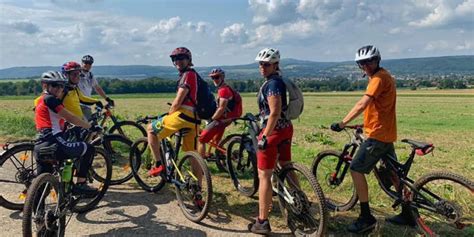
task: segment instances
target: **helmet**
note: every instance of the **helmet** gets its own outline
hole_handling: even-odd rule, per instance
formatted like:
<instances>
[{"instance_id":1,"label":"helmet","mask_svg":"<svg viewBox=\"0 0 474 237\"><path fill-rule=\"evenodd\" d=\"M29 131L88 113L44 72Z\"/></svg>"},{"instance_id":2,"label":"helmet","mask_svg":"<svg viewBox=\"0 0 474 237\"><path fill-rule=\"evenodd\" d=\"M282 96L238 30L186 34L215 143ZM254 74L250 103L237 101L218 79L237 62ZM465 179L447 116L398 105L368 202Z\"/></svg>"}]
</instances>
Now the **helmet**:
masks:
<instances>
[{"instance_id":1,"label":"helmet","mask_svg":"<svg viewBox=\"0 0 474 237\"><path fill-rule=\"evenodd\" d=\"M255 61L260 61L272 63L276 63L280 61L280 54L278 49L268 48L264 48L266 49L262 49L257 55L255 59Z\"/></svg>"},{"instance_id":2,"label":"helmet","mask_svg":"<svg viewBox=\"0 0 474 237\"><path fill-rule=\"evenodd\" d=\"M358 62L362 60L367 60L376 59L380 60L381 58L380 52L379 51L375 46L371 45L366 45L368 46L361 47L361 48L357 50L357 52L355 56L355 61Z\"/></svg>"},{"instance_id":3,"label":"helmet","mask_svg":"<svg viewBox=\"0 0 474 237\"><path fill-rule=\"evenodd\" d=\"M171 52L170 56L172 60L179 55L183 55L187 56L192 66L192 55L190 50L185 47L178 47Z\"/></svg>"},{"instance_id":4,"label":"helmet","mask_svg":"<svg viewBox=\"0 0 474 237\"><path fill-rule=\"evenodd\" d=\"M66 83L67 80L66 79L63 75L62 73L55 71L48 71L41 74L41 82L44 83L48 84L53 83Z\"/></svg>"},{"instance_id":5,"label":"helmet","mask_svg":"<svg viewBox=\"0 0 474 237\"><path fill-rule=\"evenodd\" d=\"M90 55L86 55L82 57L82 61L83 63L92 64L94 63L94 60L92 56Z\"/></svg>"},{"instance_id":6,"label":"helmet","mask_svg":"<svg viewBox=\"0 0 474 237\"><path fill-rule=\"evenodd\" d=\"M216 68L212 70L209 75L211 77L221 75L225 77L225 71L221 68Z\"/></svg>"},{"instance_id":7,"label":"helmet","mask_svg":"<svg viewBox=\"0 0 474 237\"><path fill-rule=\"evenodd\" d=\"M81 66L80 64L76 62L70 61L71 62L67 62L62 65L61 70L62 73L65 74L72 71L76 71L81 70Z\"/></svg>"}]
</instances>

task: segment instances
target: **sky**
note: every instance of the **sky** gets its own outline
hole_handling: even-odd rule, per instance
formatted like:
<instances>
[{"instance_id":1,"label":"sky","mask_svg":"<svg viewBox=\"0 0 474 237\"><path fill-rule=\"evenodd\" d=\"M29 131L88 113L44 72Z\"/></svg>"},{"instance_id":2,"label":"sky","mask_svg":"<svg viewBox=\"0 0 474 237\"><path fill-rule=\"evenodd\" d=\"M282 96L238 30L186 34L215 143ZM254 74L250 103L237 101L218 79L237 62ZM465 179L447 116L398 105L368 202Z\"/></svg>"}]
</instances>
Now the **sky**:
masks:
<instances>
[{"instance_id":1,"label":"sky","mask_svg":"<svg viewBox=\"0 0 474 237\"><path fill-rule=\"evenodd\" d=\"M193 61L196 66L212 66L245 64L253 62L258 51L266 47L272 47L280 50L282 57L324 62L353 60L355 52L361 46L372 44L378 47L384 59L407 58L474 54L474 0L185 0L0 0L0 69L17 66L58 66L67 61L79 61L84 54L94 55L96 65L157 65L172 66L169 55L174 48L181 46L189 47L193 54Z\"/></svg>"}]
</instances>

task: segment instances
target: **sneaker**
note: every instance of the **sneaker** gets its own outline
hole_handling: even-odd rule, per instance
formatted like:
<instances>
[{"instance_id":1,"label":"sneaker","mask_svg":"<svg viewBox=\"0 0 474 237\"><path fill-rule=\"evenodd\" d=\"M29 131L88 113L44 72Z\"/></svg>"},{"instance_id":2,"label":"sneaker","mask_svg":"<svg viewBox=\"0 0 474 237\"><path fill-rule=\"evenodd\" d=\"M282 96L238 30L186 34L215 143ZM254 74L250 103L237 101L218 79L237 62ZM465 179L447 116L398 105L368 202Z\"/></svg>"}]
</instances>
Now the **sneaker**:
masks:
<instances>
[{"instance_id":1,"label":"sneaker","mask_svg":"<svg viewBox=\"0 0 474 237\"><path fill-rule=\"evenodd\" d=\"M197 206L201 211L204 208L205 204L206 203L202 200L202 196L200 192L196 193L193 197L193 201L196 207Z\"/></svg>"},{"instance_id":2,"label":"sneaker","mask_svg":"<svg viewBox=\"0 0 474 237\"><path fill-rule=\"evenodd\" d=\"M353 233L360 234L371 231L375 228L377 220L372 216L369 218L365 218L360 216L357 220L350 225L349 225L347 229L348 231Z\"/></svg>"},{"instance_id":3,"label":"sneaker","mask_svg":"<svg viewBox=\"0 0 474 237\"><path fill-rule=\"evenodd\" d=\"M164 170L164 166L163 165L159 165L159 166L153 168L149 170L148 174L153 177L155 177L159 175L160 175L160 173Z\"/></svg>"},{"instance_id":4,"label":"sneaker","mask_svg":"<svg viewBox=\"0 0 474 237\"><path fill-rule=\"evenodd\" d=\"M86 198L92 198L96 196L98 192L98 189L93 187L88 186L86 182L81 182L83 183L77 183L73 185L72 191L73 195L80 195Z\"/></svg>"},{"instance_id":5,"label":"sneaker","mask_svg":"<svg viewBox=\"0 0 474 237\"><path fill-rule=\"evenodd\" d=\"M271 232L271 228L268 219L261 223L257 220L259 219L257 217L256 220L253 222L248 224L248 230L253 233L257 234L266 235L270 233Z\"/></svg>"},{"instance_id":6,"label":"sneaker","mask_svg":"<svg viewBox=\"0 0 474 237\"><path fill-rule=\"evenodd\" d=\"M416 226L416 222L411 212L410 212L412 207L408 206L402 206L402 211L400 214L390 217L386 218L385 220L390 223L397 225L404 225L412 227L414 227Z\"/></svg>"}]
</instances>

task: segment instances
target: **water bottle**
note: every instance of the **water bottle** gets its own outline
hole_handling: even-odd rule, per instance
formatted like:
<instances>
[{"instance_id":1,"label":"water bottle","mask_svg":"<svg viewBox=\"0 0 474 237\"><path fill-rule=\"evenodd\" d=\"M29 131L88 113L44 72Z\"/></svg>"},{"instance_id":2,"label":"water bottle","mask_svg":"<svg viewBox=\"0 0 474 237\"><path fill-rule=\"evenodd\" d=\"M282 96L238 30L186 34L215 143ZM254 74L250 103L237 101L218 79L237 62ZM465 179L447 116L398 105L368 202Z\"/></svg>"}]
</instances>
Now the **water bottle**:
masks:
<instances>
[{"instance_id":1,"label":"water bottle","mask_svg":"<svg viewBox=\"0 0 474 237\"><path fill-rule=\"evenodd\" d=\"M62 182L64 182L65 186L65 188L67 191L72 180L72 168L73 162L71 159L67 159L65 162L62 172Z\"/></svg>"}]
</instances>

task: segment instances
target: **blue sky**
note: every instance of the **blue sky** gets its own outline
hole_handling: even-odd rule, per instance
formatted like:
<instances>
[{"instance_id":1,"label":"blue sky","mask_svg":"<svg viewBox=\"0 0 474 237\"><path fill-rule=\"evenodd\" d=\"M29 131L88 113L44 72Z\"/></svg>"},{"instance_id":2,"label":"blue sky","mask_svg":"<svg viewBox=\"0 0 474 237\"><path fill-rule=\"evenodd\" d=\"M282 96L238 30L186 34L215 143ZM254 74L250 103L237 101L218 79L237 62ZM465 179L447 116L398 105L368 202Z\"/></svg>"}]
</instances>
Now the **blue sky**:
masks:
<instances>
[{"instance_id":1,"label":"blue sky","mask_svg":"<svg viewBox=\"0 0 474 237\"><path fill-rule=\"evenodd\" d=\"M171 65L168 55L174 47L185 46L192 50L195 65L200 66L245 64L252 62L258 51L266 46L280 49L282 57L318 61L341 61L352 60L358 47L371 43L379 47L383 58L406 58L453 55L474 55L474 0L261 0L128 0L29 0L0 0L0 67L58 65L71 60L79 61L82 55L91 54L96 58L96 65L123 65L134 64L157 65Z\"/></svg>"}]
</instances>

